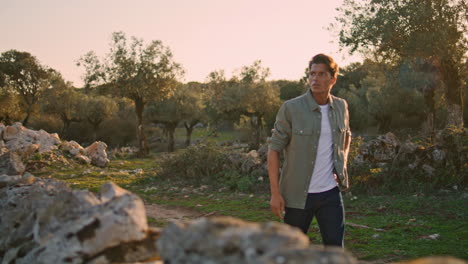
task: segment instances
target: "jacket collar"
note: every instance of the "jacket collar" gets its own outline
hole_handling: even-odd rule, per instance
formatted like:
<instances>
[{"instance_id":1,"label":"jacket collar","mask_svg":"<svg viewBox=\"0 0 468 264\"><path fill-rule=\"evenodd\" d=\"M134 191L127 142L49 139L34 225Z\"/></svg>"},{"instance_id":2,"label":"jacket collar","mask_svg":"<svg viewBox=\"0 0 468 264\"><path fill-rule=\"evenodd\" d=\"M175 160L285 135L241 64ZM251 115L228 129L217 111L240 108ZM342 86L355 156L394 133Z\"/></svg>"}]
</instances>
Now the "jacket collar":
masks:
<instances>
[{"instance_id":1,"label":"jacket collar","mask_svg":"<svg viewBox=\"0 0 468 264\"><path fill-rule=\"evenodd\" d=\"M307 103L312 111L319 111L320 113L320 108L318 103L315 100L310 89L309 88L306 94L306 99ZM331 109L335 108L334 107L334 102L333 95L330 94L328 101L329 104Z\"/></svg>"}]
</instances>

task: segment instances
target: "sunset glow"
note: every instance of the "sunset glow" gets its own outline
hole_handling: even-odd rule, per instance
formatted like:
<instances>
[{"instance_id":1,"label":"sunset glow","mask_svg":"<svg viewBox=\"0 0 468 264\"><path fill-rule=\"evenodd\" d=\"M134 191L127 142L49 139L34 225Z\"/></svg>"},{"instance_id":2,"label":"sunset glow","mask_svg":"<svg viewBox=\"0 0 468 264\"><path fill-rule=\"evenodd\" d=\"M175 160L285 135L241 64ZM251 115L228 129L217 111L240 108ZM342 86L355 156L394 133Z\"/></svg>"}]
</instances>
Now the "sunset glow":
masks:
<instances>
[{"instance_id":1,"label":"sunset glow","mask_svg":"<svg viewBox=\"0 0 468 264\"><path fill-rule=\"evenodd\" d=\"M2 0L2 7L0 11L0 33L2 37L0 44L0 53L12 49L29 52L45 64L61 72L66 80L72 81L78 87L84 85L80 77L84 70L76 66L76 60L88 51L93 50L101 57L108 51L111 32L122 31L128 36L135 36L143 39L147 42L158 39L171 48L176 61L182 64L186 72L184 81L204 81L209 72L223 68L229 77L233 71L258 59L262 60L262 65L271 69L270 79L285 79L296 80L302 77L309 57L321 52L333 55L341 66L361 59L357 56L351 57L345 52L339 52L336 36L325 28L333 21L336 13L335 8L341 5L342 0L321 1L297 0L290 1L246 0L227 1L211 0L190 1L186 0L165 1L161 0L152 1L148 0L135 2L106 0L100 1L85 0L77 1L46 0L42 1L24 0Z\"/></svg>"}]
</instances>

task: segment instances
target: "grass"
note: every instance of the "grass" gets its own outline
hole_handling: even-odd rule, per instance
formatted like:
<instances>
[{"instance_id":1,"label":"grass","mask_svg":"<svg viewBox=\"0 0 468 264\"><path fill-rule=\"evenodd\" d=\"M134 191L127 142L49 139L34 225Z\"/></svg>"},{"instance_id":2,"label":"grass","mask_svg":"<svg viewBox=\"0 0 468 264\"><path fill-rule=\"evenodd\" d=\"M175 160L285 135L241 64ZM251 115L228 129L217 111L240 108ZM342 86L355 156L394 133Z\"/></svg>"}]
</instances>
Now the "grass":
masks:
<instances>
[{"instance_id":1,"label":"grass","mask_svg":"<svg viewBox=\"0 0 468 264\"><path fill-rule=\"evenodd\" d=\"M345 245L358 259L377 262L397 261L432 255L449 255L468 260L468 224L466 220L468 215L468 196L466 191L447 191L428 195L387 195L373 196L361 194L344 195L346 214L346 222L354 225L346 225ZM49 167L36 172L37 176L57 178L70 183L73 188L86 189L97 192L103 183L111 181L139 195L148 203L190 208L198 211L202 214L231 216L254 222L278 221L269 210L269 194L265 193L256 194L234 193L224 189L202 188L184 185L183 181L168 180L158 177L159 166L157 162L159 155L144 159L112 160L106 169L89 166ZM314 219L308 235L313 243L320 244L321 240L316 223ZM166 222L150 218L148 222L153 225L163 227ZM355 227L356 224L371 227L368 229ZM385 231L374 231L375 227ZM431 234L437 238L431 239Z\"/></svg>"},{"instance_id":2,"label":"grass","mask_svg":"<svg viewBox=\"0 0 468 264\"><path fill-rule=\"evenodd\" d=\"M351 197L345 197L346 219L348 223L370 227L370 229L358 228L353 225L347 225L345 243L347 248L357 257L362 260L387 262L392 261L397 261L431 255L449 255L468 260L468 254L465 249L468 248L468 224L466 223L468 199L460 193L451 193L425 197L416 197L412 195L384 196L358 196L358 200ZM237 217L249 221L261 222L270 221L277 221L270 211L268 201L268 195L253 196L239 193L212 193L192 195L188 199L176 194L167 194L163 190L151 194L141 195L148 201L160 204L189 207L207 213L213 213ZM314 243L320 244L321 240L315 219L308 234ZM434 239L429 237L437 233L438 238ZM374 228L385 230L376 232Z\"/></svg>"},{"instance_id":3,"label":"grass","mask_svg":"<svg viewBox=\"0 0 468 264\"><path fill-rule=\"evenodd\" d=\"M466 194L452 192L454 193L440 193L436 195L426 196L404 195L392 196L388 195L382 196L360 196L356 199L345 199L347 214L347 221L354 223L386 230L382 232L366 229L347 227L347 244L359 259L367 260L384 259L391 261L433 255L450 255L468 260L467 247L468 249L468 225L466 221L468 200ZM430 235L437 238L431 240Z\"/></svg>"}]
</instances>

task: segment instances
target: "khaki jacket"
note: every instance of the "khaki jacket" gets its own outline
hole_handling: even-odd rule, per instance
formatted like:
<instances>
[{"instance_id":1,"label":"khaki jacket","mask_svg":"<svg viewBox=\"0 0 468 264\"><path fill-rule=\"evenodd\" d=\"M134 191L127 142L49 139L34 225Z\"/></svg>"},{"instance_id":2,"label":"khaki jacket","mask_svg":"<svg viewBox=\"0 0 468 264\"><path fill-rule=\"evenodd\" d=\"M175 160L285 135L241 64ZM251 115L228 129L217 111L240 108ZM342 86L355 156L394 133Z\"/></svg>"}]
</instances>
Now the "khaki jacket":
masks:
<instances>
[{"instance_id":1,"label":"khaki jacket","mask_svg":"<svg viewBox=\"0 0 468 264\"><path fill-rule=\"evenodd\" d=\"M269 148L279 152L284 151L285 158L280 177L280 190L282 195L285 200L286 207L297 208L304 209L310 182L315 164L321 128L321 116L320 107L314 99L310 90L304 94L285 102L278 111L275 124L272 130L272 136L268 140ZM329 101L330 107L329 116L332 132L333 148L334 152L333 157L334 168L335 172L338 176L338 184L341 190L349 189L349 183L346 165L345 148L345 142L346 136L351 136L349 124L349 115L346 100L330 95Z\"/></svg>"}]
</instances>

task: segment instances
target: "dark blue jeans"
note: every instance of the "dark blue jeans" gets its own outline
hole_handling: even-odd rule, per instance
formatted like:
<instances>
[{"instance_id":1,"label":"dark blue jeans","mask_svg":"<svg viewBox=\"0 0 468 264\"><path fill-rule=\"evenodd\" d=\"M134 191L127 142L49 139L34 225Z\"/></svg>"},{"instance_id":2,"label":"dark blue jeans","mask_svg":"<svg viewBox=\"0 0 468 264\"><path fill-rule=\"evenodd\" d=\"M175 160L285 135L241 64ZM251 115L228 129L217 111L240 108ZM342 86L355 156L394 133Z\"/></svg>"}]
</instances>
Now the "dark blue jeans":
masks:
<instances>
[{"instance_id":1,"label":"dark blue jeans","mask_svg":"<svg viewBox=\"0 0 468 264\"><path fill-rule=\"evenodd\" d=\"M306 204L304 209L290 208L286 206L285 211L284 222L292 226L300 228L306 235L314 216L316 217L319 227L324 246L336 246L343 247L344 233L344 208L341 194L337 186L331 190L320 193L308 193Z\"/></svg>"}]
</instances>

